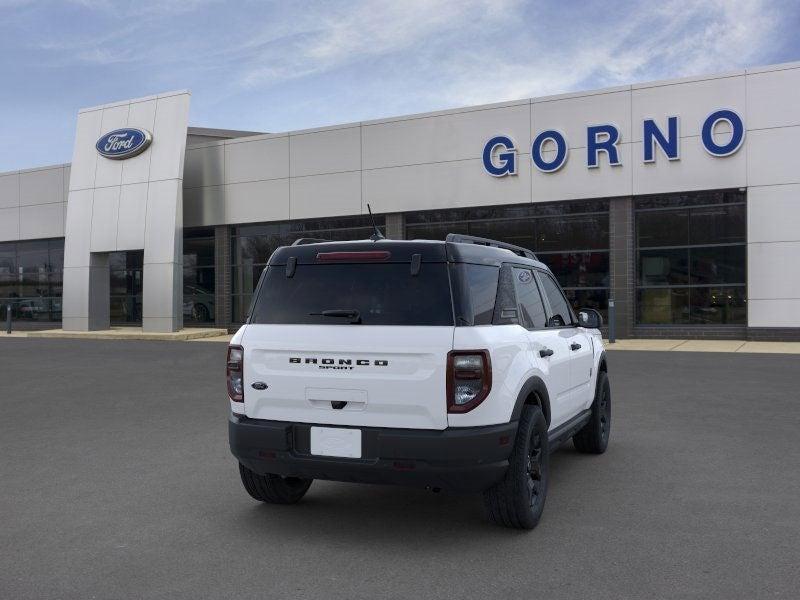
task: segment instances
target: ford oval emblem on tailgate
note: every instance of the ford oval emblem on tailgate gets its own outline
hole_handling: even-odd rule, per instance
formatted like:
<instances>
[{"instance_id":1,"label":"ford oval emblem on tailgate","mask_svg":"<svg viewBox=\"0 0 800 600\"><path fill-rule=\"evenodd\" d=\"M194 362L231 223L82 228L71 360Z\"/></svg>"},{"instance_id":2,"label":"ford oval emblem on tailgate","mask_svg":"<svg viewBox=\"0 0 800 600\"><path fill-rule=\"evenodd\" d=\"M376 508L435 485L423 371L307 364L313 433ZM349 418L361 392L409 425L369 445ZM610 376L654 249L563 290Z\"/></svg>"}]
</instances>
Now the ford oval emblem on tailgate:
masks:
<instances>
[{"instance_id":1,"label":"ford oval emblem on tailgate","mask_svg":"<svg viewBox=\"0 0 800 600\"><path fill-rule=\"evenodd\" d=\"M263 382L255 382L250 386L254 389L259 390L264 390L268 388L267 384Z\"/></svg>"}]
</instances>

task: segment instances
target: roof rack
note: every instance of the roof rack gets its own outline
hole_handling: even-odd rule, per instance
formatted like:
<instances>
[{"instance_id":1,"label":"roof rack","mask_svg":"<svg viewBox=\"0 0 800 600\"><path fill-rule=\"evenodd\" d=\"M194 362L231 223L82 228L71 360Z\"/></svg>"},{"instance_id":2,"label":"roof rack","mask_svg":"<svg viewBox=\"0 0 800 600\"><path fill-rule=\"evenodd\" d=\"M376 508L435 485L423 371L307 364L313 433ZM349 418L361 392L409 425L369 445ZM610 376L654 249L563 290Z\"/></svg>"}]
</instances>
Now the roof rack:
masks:
<instances>
[{"instance_id":1,"label":"roof rack","mask_svg":"<svg viewBox=\"0 0 800 600\"><path fill-rule=\"evenodd\" d=\"M468 243L499 248L508 250L518 255L534 260L538 260L536 256L531 250L518 246L486 238L474 236L450 233L446 238L446 242L461 243Z\"/></svg>"},{"instance_id":2,"label":"roof rack","mask_svg":"<svg viewBox=\"0 0 800 600\"><path fill-rule=\"evenodd\" d=\"M319 243L326 243L332 241L330 240L314 238L299 238L290 245L295 246Z\"/></svg>"}]
</instances>

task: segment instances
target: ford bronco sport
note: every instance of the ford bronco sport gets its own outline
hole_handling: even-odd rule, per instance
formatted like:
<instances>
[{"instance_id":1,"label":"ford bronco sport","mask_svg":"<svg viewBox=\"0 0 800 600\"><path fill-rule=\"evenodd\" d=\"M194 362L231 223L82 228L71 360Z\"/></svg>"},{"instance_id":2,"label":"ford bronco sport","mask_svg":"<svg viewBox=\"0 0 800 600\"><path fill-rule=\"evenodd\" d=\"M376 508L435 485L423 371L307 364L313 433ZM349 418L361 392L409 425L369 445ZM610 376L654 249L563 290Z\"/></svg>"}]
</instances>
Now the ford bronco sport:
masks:
<instances>
[{"instance_id":1,"label":"ford bronco sport","mask_svg":"<svg viewBox=\"0 0 800 600\"><path fill-rule=\"evenodd\" d=\"M313 479L410 485L428 488L482 493L489 519L504 526L531 529L538 523L544 506L549 476L548 453L570 438L581 453L604 453L610 433L610 389L600 331L601 316L590 308L574 314L551 271L528 250L486 239L450 234L445 242L374 240L339 242L300 241L274 251L260 278L246 323L233 337L227 356L227 384L230 403L229 438L245 489L255 499L268 503L293 504L304 496Z\"/></svg>"}]
</instances>

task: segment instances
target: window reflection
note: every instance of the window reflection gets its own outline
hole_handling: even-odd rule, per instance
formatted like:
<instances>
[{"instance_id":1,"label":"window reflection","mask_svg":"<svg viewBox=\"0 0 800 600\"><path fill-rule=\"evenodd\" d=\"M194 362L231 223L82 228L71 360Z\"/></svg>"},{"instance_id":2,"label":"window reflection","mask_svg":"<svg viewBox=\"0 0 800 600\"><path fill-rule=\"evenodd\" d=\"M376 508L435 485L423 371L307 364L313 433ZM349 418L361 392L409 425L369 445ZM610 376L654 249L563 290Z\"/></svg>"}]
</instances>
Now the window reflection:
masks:
<instances>
[{"instance_id":1,"label":"window reflection","mask_svg":"<svg viewBox=\"0 0 800 600\"><path fill-rule=\"evenodd\" d=\"M641 324L688 324L705 325L746 324L746 194L733 190L652 196L636 199L635 205L637 260L637 322Z\"/></svg>"},{"instance_id":2,"label":"window reflection","mask_svg":"<svg viewBox=\"0 0 800 600\"><path fill-rule=\"evenodd\" d=\"M539 259L551 268L574 308L596 308L606 319L610 282L609 249L609 200L602 200L568 202L426 211L406 214L406 239L427 239L444 240L448 233L460 233L493 239L532 249Z\"/></svg>"},{"instance_id":3,"label":"window reflection","mask_svg":"<svg viewBox=\"0 0 800 600\"><path fill-rule=\"evenodd\" d=\"M0 318L5 319L7 306L11 306L12 318L25 321L60 322L62 315L63 247L65 243L62 239L0 243Z\"/></svg>"}]
</instances>

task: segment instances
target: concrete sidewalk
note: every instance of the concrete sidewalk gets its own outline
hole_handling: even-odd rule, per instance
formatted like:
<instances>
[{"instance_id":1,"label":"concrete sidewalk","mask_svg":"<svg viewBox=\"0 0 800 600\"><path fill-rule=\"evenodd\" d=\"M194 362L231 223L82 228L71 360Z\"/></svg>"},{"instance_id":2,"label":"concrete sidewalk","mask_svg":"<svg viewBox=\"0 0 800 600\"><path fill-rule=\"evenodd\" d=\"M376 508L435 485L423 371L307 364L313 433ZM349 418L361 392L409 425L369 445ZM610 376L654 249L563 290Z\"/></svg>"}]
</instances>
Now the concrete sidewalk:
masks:
<instances>
[{"instance_id":1,"label":"concrete sidewalk","mask_svg":"<svg viewBox=\"0 0 800 600\"><path fill-rule=\"evenodd\" d=\"M636 339L617 340L613 345L604 339L604 344L607 350L657 351L696 352L751 353L800 354L800 342L776 342L729 340L702 340Z\"/></svg>"},{"instance_id":2,"label":"concrete sidewalk","mask_svg":"<svg viewBox=\"0 0 800 600\"><path fill-rule=\"evenodd\" d=\"M226 328L186 328L176 332L161 333L145 332L141 328L133 327L113 327L109 330L91 331L86 332L80 331L67 331L60 329L21 331L14 331L10 335L4 332L0 332L0 339L9 338L50 338L73 339L102 340L153 340L176 341L186 341L198 339L228 337Z\"/></svg>"}]
</instances>

